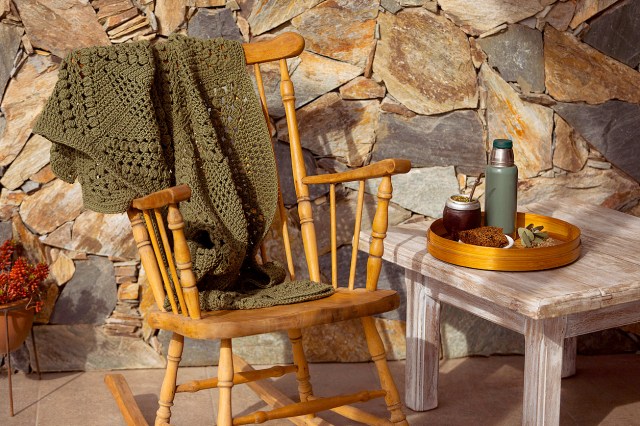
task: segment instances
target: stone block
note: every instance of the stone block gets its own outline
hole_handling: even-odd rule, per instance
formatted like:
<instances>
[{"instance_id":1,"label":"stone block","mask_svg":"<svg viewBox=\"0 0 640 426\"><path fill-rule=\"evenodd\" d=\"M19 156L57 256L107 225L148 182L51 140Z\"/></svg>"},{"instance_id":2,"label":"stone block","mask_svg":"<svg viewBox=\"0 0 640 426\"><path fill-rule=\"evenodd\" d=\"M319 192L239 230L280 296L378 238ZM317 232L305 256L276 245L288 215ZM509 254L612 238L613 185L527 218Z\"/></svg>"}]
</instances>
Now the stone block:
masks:
<instances>
[{"instance_id":1,"label":"stone block","mask_svg":"<svg viewBox=\"0 0 640 426\"><path fill-rule=\"evenodd\" d=\"M196 13L191 19L188 24L188 28L187 32L189 36L205 39L209 39L221 37L242 42L243 40L239 29L235 22L231 9L212 10L201 8Z\"/></svg>"},{"instance_id":2,"label":"stone block","mask_svg":"<svg viewBox=\"0 0 640 426\"><path fill-rule=\"evenodd\" d=\"M605 54L622 62L632 68L636 68L640 62L640 34L638 30L640 26L640 2L627 0L612 7L589 22L589 29L583 38L583 41Z\"/></svg>"},{"instance_id":3,"label":"stone block","mask_svg":"<svg viewBox=\"0 0 640 426\"><path fill-rule=\"evenodd\" d=\"M555 147L553 155L553 162L554 166L558 167L571 172L576 172L582 169L586 163L589 152L588 146L586 140L570 126L566 121L556 114L554 117L555 125Z\"/></svg>"},{"instance_id":4,"label":"stone block","mask_svg":"<svg viewBox=\"0 0 640 426\"><path fill-rule=\"evenodd\" d=\"M386 91L385 86L371 79L360 76L344 85L339 90L342 99L369 99L384 98Z\"/></svg>"},{"instance_id":5,"label":"stone block","mask_svg":"<svg viewBox=\"0 0 640 426\"><path fill-rule=\"evenodd\" d=\"M329 2L323 2L292 19L291 24L305 38L305 49L318 54L363 68L374 41L375 18L378 14L378 0L338 0ZM325 30L331 27L331 31Z\"/></svg>"},{"instance_id":6,"label":"stone block","mask_svg":"<svg viewBox=\"0 0 640 426\"><path fill-rule=\"evenodd\" d=\"M421 8L405 9L394 16L388 13L379 15L381 38L378 42L373 67L374 72L382 78L390 95L416 113L428 115L441 113L464 108L476 108L478 100L478 95L475 69L472 62L467 38L461 30L443 16L436 15Z\"/></svg>"},{"instance_id":7,"label":"stone block","mask_svg":"<svg viewBox=\"0 0 640 426\"><path fill-rule=\"evenodd\" d=\"M85 210L71 223L65 223L46 237L44 242L49 245L69 250L127 259L138 259L138 254L135 242L132 236L130 223L125 213L117 214L106 214Z\"/></svg>"},{"instance_id":8,"label":"stone block","mask_svg":"<svg viewBox=\"0 0 640 426\"><path fill-rule=\"evenodd\" d=\"M587 204L600 205L614 209L619 209L625 206L634 204L640 197L640 184L614 169L602 170L589 167L585 167L581 171L558 176L554 178L542 177L520 180L518 184L518 204L526 204L536 202L543 202L549 199L568 199L573 198Z\"/></svg>"},{"instance_id":9,"label":"stone block","mask_svg":"<svg viewBox=\"0 0 640 426\"><path fill-rule=\"evenodd\" d=\"M65 57L67 53L74 49L98 45L110 45L109 40L104 30L99 23L95 11L88 2L78 2L74 0L62 0L54 2L34 2L30 0L14 0L33 47L49 51L61 58Z\"/></svg>"},{"instance_id":10,"label":"stone block","mask_svg":"<svg viewBox=\"0 0 640 426\"><path fill-rule=\"evenodd\" d=\"M562 102L578 102L582 101L591 104L599 104L613 99L640 104L640 73L633 69L609 57L568 33L558 31L551 26L547 26L544 33L545 83L549 94L555 99Z\"/></svg>"},{"instance_id":11,"label":"stone block","mask_svg":"<svg viewBox=\"0 0 640 426\"><path fill-rule=\"evenodd\" d=\"M66 284L73 276L76 270L75 265L72 259L71 259L63 253L60 253L50 267L50 274L57 284L59 286Z\"/></svg>"},{"instance_id":12,"label":"stone block","mask_svg":"<svg viewBox=\"0 0 640 426\"><path fill-rule=\"evenodd\" d=\"M437 116L424 116L420 115L410 118L406 118L396 114L381 114L376 134L377 138L372 157L372 161L378 161L387 158L403 158L411 160L413 167L449 166L454 164L458 171L467 174L477 174L483 171L486 165L486 153L482 136L483 132L482 124L476 111L457 111Z\"/></svg>"},{"instance_id":13,"label":"stone block","mask_svg":"<svg viewBox=\"0 0 640 426\"><path fill-rule=\"evenodd\" d=\"M34 124L53 89L57 79L57 66L51 58L43 55L31 55L8 84L2 100L2 109L6 123L0 134L0 166L5 166L11 163L22 150L25 144L31 135Z\"/></svg>"},{"instance_id":14,"label":"stone block","mask_svg":"<svg viewBox=\"0 0 640 426\"><path fill-rule=\"evenodd\" d=\"M575 13L570 23L571 28L577 28L580 24L619 1L620 0L577 0Z\"/></svg>"},{"instance_id":15,"label":"stone block","mask_svg":"<svg viewBox=\"0 0 640 426\"><path fill-rule=\"evenodd\" d=\"M37 183L41 184L45 184L51 181L56 177L53 172L51 168L50 164L48 164L35 173L31 175L29 179Z\"/></svg>"},{"instance_id":16,"label":"stone block","mask_svg":"<svg viewBox=\"0 0 640 426\"><path fill-rule=\"evenodd\" d=\"M489 63L493 68L498 69L500 74L506 81L517 82L525 92L545 92L545 82L542 35L538 30L529 28L522 25L514 24L508 26L508 31L477 40L477 42L488 56Z\"/></svg>"},{"instance_id":17,"label":"stone block","mask_svg":"<svg viewBox=\"0 0 640 426\"><path fill-rule=\"evenodd\" d=\"M150 368L164 368L165 360L141 339L137 338L107 335L102 328L87 324L77 324L75 325L50 325L34 327L38 349L39 364L43 372L107 370Z\"/></svg>"},{"instance_id":18,"label":"stone block","mask_svg":"<svg viewBox=\"0 0 640 426\"><path fill-rule=\"evenodd\" d=\"M306 11L319 4L323 0L283 0L276 2L269 0L255 0L251 13L248 19L253 35L259 35L276 27L288 21Z\"/></svg>"},{"instance_id":19,"label":"stone block","mask_svg":"<svg viewBox=\"0 0 640 426\"><path fill-rule=\"evenodd\" d=\"M4 46L0 54L0 100L2 100L2 94L10 77L10 73L13 67L14 60L19 48L22 35L24 31L21 27L4 23L0 23L0 46Z\"/></svg>"},{"instance_id":20,"label":"stone block","mask_svg":"<svg viewBox=\"0 0 640 426\"><path fill-rule=\"evenodd\" d=\"M515 162L518 167L519 177L531 177L536 176L542 171L552 169L552 146L553 110L543 106L522 101L515 90L506 82L489 65L485 64L480 69L480 82L487 90L487 123L489 140L504 138L512 139Z\"/></svg>"},{"instance_id":21,"label":"stone block","mask_svg":"<svg viewBox=\"0 0 640 426\"><path fill-rule=\"evenodd\" d=\"M189 0L156 0L154 13L157 19L158 25L158 33L162 35L167 36L174 32L179 26L183 24L185 17L186 7Z\"/></svg>"},{"instance_id":22,"label":"stone block","mask_svg":"<svg viewBox=\"0 0 640 426\"><path fill-rule=\"evenodd\" d=\"M309 362L369 362L371 358L360 319L355 319L336 323L314 326L302 330L305 353ZM388 360L401 359L406 358L405 325L402 321L375 318L375 325L383 341Z\"/></svg>"},{"instance_id":23,"label":"stone block","mask_svg":"<svg viewBox=\"0 0 640 426\"><path fill-rule=\"evenodd\" d=\"M301 142L304 148L308 149L317 156L331 156L341 159L350 166L357 167L365 164L375 139L375 130L379 114L378 101L370 100L364 100L344 101L336 92L330 92L314 102L298 110L297 115ZM281 119L277 124L278 136L280 140L288 141L288 131L285 119Z\"/></svg>"},{"instance_id":24,"label":"stone block","mask_svg":"<svg viewBox=\"0 0 640 426\"><path fill-rule=\"evenodd\" d=\"M76 271L73 277L64 287L58 299L51 319L51 323L74 325L81 324L102 325L114 309L117 301L116 288L113 265L107 258L99 256L89 256L87 261L76 261Z\"/></svg>"},{"instance_id":25,"label":"stone block","mask_svg":"<svg viewBox=\"0 0 640 426\"><path fill-rule=\"evenodd\" d=\"M38 237L32 233L22 221L19 215L15 215L12 220L12 224L13 238L21 242L27 257L32 263L46 262L46 252L44 246Z\"/></svg>"},{"instance_id":26,"label":"stone block","mask_svg":"<svg viewBox=\"0 0 640 426\"><path fill-rule=\"evenodd\" d=\"M118 288L117 297L118 295L118 300L138 300L140 291L140 285L136 283L122 283Z\"/></svg>"},{"instance_id":27,"label":"stone block","mask_svg":"<svg viewBox=\"0 0 640 426\"><path fill-rule=\"evenodd\" d=\"M603 154L608 160L638 181L640 181L640 150L638 146L638 141L640 137L640 129L636 122L640 114L640 105L618 101L610 101L599 105L591 105L567 103L559 103L552 108L590 144Z\"/></svg>"},{"instance_id":28,"label":"stone block","mask_svg":"<svg viewBox=\"0 0 640 426\"><path fill-rule=\"evenodd\" d=\"M134 277L138 275L138 270L137 263L135 263L131 265L118 265L114 263L114 267L115 275L119 277L121 276Z\"/></svg>"},{"instance_id":29,"label":"stone block","mask_svg":"<svg viewBox=\"0 0 640 426\"><path fill-rule=\"evenodd\" d=\"M511 23L518 22L534 15L539 12L546 6L546 2L542 0L534 0L522 2L509 0L498 0L490 2L478 2L466 0L439 0L438 2L445 15L466 32L472 35L478 35L488 31L504 23Z\"/></svg>"},{"instance_id":30,"label":"stone block","mask_svg":"<svg viewBox=\"0 0 640 426\"><path fill-rule=\"evenodd\" d=\"M78 182L72 185L58 179L49 184L36 193L27 197L22 203L20 207L20 215L25 223L32 229L40 234L46 234L53 231L61 225L74 219L78 216L83 209L81 187ZM96 236L92 234L92 239Z\"/></svg>"},{"instance_id":31,"label":"stone block","mask_svg":"<svg viewBox=\"0 0 640 426\"><path fill-rule=\"evenodd\" d=\"M11 222L7 221L0 221L0 244L1 244L5 241L13 238L12 227L12 226Z\"/></svg>"}]
</instances>

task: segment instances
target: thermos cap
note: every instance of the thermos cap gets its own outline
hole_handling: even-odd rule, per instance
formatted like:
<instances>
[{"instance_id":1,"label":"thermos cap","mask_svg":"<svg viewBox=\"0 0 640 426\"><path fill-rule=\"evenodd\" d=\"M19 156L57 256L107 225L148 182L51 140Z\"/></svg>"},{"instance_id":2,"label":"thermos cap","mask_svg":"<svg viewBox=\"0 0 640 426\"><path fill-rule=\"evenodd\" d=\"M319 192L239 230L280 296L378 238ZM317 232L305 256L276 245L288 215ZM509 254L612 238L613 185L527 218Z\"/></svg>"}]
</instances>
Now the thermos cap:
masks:
<instances>
[{"instance_id":1,"label":"thermos cap","mask_svg":"<svg viewBox=\"0 0 640 426\"><path fill-rule=\"evenodd\" d=\"M513 145L511 140L507 139L495 139L493 142L493 146L494 148L503 149L512 149Z\"/></svg>"},{"instance_id":2,"label":"thermos cap","mask_svg":"<svg viewBox=\"0 0 640 426\"><path fill-rule=\"evenodd\" d=\"M495 139L493 142L493 148L491 152L489 162L490 166L499 167L509 167L514 166L514 156L512 148L512 141L507 139Z\"/></svg>"}]
</instances>

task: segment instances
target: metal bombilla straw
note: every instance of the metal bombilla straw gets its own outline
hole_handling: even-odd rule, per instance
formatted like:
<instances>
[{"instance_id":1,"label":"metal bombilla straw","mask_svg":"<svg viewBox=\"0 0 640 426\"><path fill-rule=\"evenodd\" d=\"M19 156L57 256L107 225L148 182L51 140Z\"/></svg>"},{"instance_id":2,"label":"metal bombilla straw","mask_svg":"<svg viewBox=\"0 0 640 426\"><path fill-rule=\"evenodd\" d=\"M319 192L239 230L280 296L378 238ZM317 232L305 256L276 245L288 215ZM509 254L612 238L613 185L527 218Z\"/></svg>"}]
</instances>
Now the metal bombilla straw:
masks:
<instances>
[{"instance_id":1,"label":"metal bombilla straw","mask_svg":"<svg viewBox=\"0 0 640 426\"><path fill-rule=\"evenodd\" d=\"M484 176L484 173L480 173L472 187L471 192L469 196L469 202L473 200L473 195L476 188L481 181L481 180Z\"/></svg>"}]
</instances>

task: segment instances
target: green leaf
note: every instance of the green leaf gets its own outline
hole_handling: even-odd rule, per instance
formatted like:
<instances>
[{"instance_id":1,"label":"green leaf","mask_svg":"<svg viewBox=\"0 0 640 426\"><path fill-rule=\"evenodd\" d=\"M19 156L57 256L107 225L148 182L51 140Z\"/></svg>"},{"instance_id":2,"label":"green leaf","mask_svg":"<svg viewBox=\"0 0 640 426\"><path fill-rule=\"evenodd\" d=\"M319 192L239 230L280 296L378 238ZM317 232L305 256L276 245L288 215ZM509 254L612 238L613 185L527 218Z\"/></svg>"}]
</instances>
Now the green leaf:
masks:
<instances>
[{"instance_id":1,"label":"green leaf","mask_svg":"<svg viewBox=\"0 0 640 426\"><path fill-rule=\"evenodd\" d=\"M545 227L541 225L539 226L537 226L531 229L531 230L535 232L540 231Z\"/></svg>"},{"instance_id":2,"label":"green leaf","mask_svg":"<svg viewBox=\"0 0 640 426\"><path fill-rule=\"evenodd\" d=\"M544 240L545 240L549 237L548 233L544 232L540 232L536 233L536 235Z\"/></svg>"},{"instance_id":3,"label":"green leaf","mask_svg":"<svg viewBox=\"0 0 640 426\"><path fill-rule=\"evenodd\" d=\"M520 237L521 244L525 247L531 247L531 240L528 236L526 232L529 231L525 228L518 228L518 233Z\"/></svg>"},{"instance_id":4,"label":"green leaf","mask_svg":"<svg viewBox=\"0 0 640 426\"><path fill-rule=\"evenodd\" d=\"M530 230L529 229L525 229L525 233L529 240L532 241L533 241L535 237L534 233Z\"/></svg>"}]
</instances>

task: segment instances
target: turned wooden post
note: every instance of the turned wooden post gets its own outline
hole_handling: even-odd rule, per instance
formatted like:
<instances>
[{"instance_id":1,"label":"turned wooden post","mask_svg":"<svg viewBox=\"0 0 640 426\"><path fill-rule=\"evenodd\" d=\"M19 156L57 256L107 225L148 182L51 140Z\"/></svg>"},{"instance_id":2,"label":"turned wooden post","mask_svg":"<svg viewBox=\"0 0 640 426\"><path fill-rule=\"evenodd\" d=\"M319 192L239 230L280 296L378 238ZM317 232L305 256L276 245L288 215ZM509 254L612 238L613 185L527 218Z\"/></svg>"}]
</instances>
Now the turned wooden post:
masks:
<instances>
[{"instance_id":1,"label":"turned wooden post","mask_svg":"<svg viewBox=\"0 0 640 426\"><path fill-rule=\"evenodd\" d=\"M287 119L294 183L297 196L302 238L310 277L312 281L320 281L320 276L315 228L314 228L311 204L308 187L302 181L306 174L303 155L300 141L295 110L295 94L293 84L290 79L286 59L279 60L281 79L281 94Z\"/></svg>"},{"instance_id":2,"label":"turned wooden post","mask_svg":"<svg viewBox=\"0 0 640 426\"><path fill-rule=\"evenodd\" d=\"M382 264L382 256L384 252L384 241L388 226L388 209L389 201L392 197L392 185L390 176L383 176L379 186L377 195L378 203L372 225L371 236L372 237L370 245L369 256L367 263L366 289L370 291L376 290Z\"/></svg>"},{"instance_id":3,"label":"turned wooden post","mask_svg":"<svg viewBox=\"0 0 640 426\"><path fill-rule=\"evenodd\" d=\"M199 298L195 276L192 270L191 255L184 234L184 222L181 214L176 204L170 204L167 217L168 221L168 228L172 231L174 239L174 247L176 266L180 272L180 282L189 314L192 319L200 319L201 315L199 303Z\"/></svg>"},{"instance_id":4,"label":"turned wooden post","mask_svg":"<svg viewBox=\"0 0 640 426\"><path fill-rule=\"evenodd\" d=\"M159 407L156 413L155 426L162 426L169 423L171 415L171 409L175 395L177 374L178 367L180 362L184 343L184 337L174 332L169 345L167 357L167 365L160 393L160 397L158 401Z\"/></svg>"}]
</instances>

